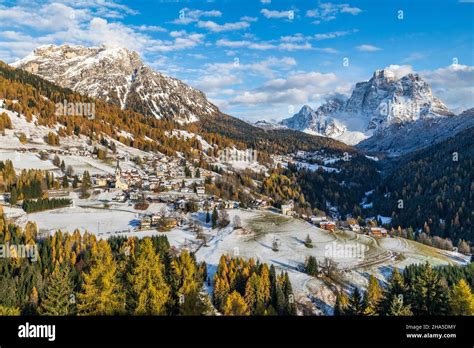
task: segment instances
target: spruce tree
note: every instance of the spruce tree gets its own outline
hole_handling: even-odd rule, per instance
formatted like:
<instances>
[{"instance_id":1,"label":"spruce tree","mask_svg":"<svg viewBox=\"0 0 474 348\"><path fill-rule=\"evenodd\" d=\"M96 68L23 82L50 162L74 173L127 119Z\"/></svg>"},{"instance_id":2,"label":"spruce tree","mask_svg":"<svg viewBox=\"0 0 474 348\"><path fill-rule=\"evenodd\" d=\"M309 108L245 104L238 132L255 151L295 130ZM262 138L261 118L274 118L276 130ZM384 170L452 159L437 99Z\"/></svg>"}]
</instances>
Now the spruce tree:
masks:
<instances>
[{"instance_id":1,"label":"spruce tree","mask_svg":"<svg viewBox=\"0 0 474 348\"><path fill-rule=\"evenodd\" d=\"M392 274L387 287L383 292L382 300L380 301L378 311L380 314L384 315L388 313L390 307L394 301L394 298L399 298L400 295L405 296L407 289L403 277L400 273L396 267L393 270Z\"/></svg>"},{"instance_id":2,"label":"spruce tree","mask_svg":"<svg viewBox=\"0 0 474 348\"><path fill-rule=\"evenodd\" d=\"M297 315L295 299L293 292L292 286L287 272L285 272L284 279L284 292L287 303L287 307L286 314L289 315Z\"/></svg>"},{"instance_id":3,"label":"spruce tree","mask_svg":"<svg viewBox=\"0 0 474 348\"><path fill-rule=\"evenodd\" d=\"M411 306L409 304L405 304L403 295L398 295L400 296L395 296L391 297L391 301L387 310L386 315L391 316L412 316L413 314L411 310Z\"/></svg>"},{"instance_id":4,"label":"spruce tree","mask_svg":"<svg viewBox=\"0 0 474 348\"><path fill-rule=\"evenodd\" d=\"M75 302L75 296L73 292L73 286L70 273L70 270L68 266L64 266L60 267L58 263L52 274L48 278L46 284L44 297L41 301L39 310L40 314L45 315L62 316L74 314Z\"/></svg>"},{"instance_id":5,"label":"spruce tree","mask_svg":"<svg viewBox=\"0 0 474 348\"><path fill-rule=\"evenodd\" d=\"M349 303L347 311L348 316L349 315L362 315L364 311L363 301L362 297L358 288L356 287L353 292L349 299Z\"/></svg>"},{"instance_id":6,"label":"spruce tree","mask_svg":"<svg viewBox=\"0 0 474 348\"><path fill-rule=\"evenodd\" d=\"M212 227L213 229L216 228L217 224L218 216L218 212L216 208L214 208L212 215Z\"/></svg>"},{"instance_id":7,"label":"spruce tree","mask_svg":"<svg viewBox=\"0 0 474 348\"><path fill-rule=\"evenodd\" d=\"M415 315L441 315L446 314L448 310L447 306L448 302L448 291L447 287L443 282L439 274L427 263L420 267L419 272L417 272L409 285L409 289L408 293L409 297L409 302Z\"/></svg>"}]
</instances>

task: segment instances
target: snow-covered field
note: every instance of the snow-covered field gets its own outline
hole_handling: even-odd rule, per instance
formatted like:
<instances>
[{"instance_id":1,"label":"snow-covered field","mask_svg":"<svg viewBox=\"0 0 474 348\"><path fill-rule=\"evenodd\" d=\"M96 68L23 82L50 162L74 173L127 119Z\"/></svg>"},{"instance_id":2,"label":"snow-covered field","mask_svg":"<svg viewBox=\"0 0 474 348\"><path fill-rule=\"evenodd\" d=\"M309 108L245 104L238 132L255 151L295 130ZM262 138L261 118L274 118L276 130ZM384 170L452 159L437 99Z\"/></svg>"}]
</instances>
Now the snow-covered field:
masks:
<instances>
[{"instance_id":1,"label":"snow-covered field","mask_svg":"<svg viewBox=\"0 0 474 348\"><path fill-rule=\"evenodd\" d=\"M205 214L197 213L186 216L202 226L208 241L206 245L196 238L196 233L186 224L167 232L159 232L155 230L140 231L138 228L140 215L144 211L137 211L129 204L112 202L113 193L106 192L85 201L72 196L75 205L71 207L30 214L26 214L21 209L5 208L5 214L23 226L29 221L35 221L41 232L52 232L59 229L65 232L72 232L76 229L92 232L100 238L108 238L112 236L135 236L140 237L163 234L167 236L171 245L179 250L186 248L195 252L198 260L206 262L211 280L216 270L220 257L224 254L254 259L274 266L280 271L284 270L288 272L293 285L296 300L314 313L330 314L335 301L334 288L366 287L369 275L372 274L383 282L390 276L393 267L403 268L410 264L428 262L433 265L466 263L465 257L457 253L444 251L423 245L419 243L398 238L389 238L377 239L347 231L329 232L321 229L305 221L285 216L268 211L233 209L228 210L231 222L237 214L241 219L243 228L235 229L232 223L224 229L212 229L204 221ZM314 256L321 264L327 257L336 263L339 270L337 279L315 278L304 273L302 267L308 256ZM144 212L153 214L166 208L166 204L154 203ZM306 247L304 243L307 236L311 237L313 248ZM275 241L278 245L278 251L274 251L272 246Z\"/></svg>"},{"instance_id":2,"label":"snow-covered field","mask_svg":"<svg viewBox=\"0 0 474 348\"><path fill-rule=\"evenodd\" d=\"M278 269L288 271L298 301L316 305L316 312L330 313L336 297L330 288L334 286L350 287L351 286L366 287L369 275L372 274L382 281L386 281L390 275L393 267L403 268L410 264L428 262L433 265L465 263L467 259L458 253L442 251L416 242L395 238L377 239L347 231L332 233L318 228L304 221L287 217L269 212L257 211L229 210L230 216L239 215L242 220L245 232L241 230L235 230L230 226L216 233L206 247L201 247L196 254L198 260L207 261L209 274L214 275L221 254L226 254L256 259L274 266ZM311 277L300 270L309 255L315 256L318 261L323 262L326 257L336 262L340 271L340 278L329 283L318 278ZM313 248L307 248L303 243L308 234L312 240ZM279 251L272 251L272 245L275 240L279 245Z\"/></svg>"}]
</instances>

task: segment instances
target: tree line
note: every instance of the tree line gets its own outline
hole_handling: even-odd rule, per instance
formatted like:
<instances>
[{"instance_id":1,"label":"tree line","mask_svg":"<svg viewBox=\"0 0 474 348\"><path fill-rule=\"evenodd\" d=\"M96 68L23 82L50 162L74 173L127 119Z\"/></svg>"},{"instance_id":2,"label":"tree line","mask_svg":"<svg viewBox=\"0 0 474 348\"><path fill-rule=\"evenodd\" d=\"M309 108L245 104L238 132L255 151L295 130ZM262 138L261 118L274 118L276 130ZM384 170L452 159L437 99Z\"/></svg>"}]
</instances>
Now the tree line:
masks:
<instances>
[{"instance_id":1,"label":"tree line","mask_svg":"<svg viewBox=\"0 0 474 348\"><path fill-rule=\"evenodd\" d=\"M290 280L286 272L278 274L272 264L269 269L267 264L261 264L257 262L251 257L248 261L238 257L231 257L223 255L220 259L216 273L214 276L214 293L213 300L216 307L226 315L296 315L296 304Z\"/></svg>"},{"instance_id":2,"label":"tree line","mask_svg":"<svg viewBox=\"0 0 474 348\"><path fill-rule=\"evenodd\" d=\"M22 208L26 213L31 213L41 211L63 207L69 206L72 202L69 198L65 198L53 199L45 198L43 199L30 200L28 199L23 201Z\"/></svg>"},{"instance_id":3,"label":"tree line","mask_svg":"<svg viewBox=\"0 0 474 348\"><path fill-rule=\"evenodd\" d=\"M334 315L376 315L395 316L458 315L474 316L474 304L473 284L474 263L465 266L447 266L439 268L434 268L427 263L420 265L408 265L401 274L395 267L386 287L381 286L378 280L370 275L367 289L364 294L356 287L351 294L347 294L343 291L338 292L334 309Z\"/></svg>"}]
</instances>

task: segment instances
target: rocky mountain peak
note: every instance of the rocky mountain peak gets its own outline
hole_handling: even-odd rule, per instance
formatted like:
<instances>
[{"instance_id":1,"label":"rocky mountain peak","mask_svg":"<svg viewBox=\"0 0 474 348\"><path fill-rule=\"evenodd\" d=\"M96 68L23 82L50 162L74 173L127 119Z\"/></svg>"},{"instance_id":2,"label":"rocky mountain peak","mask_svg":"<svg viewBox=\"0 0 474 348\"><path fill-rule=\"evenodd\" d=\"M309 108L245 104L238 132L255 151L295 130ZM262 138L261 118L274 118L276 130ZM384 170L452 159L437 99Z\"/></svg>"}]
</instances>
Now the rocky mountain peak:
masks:
<instances>
[{"instance_id":1,"label":"rocky mountain peak","mask_svg":"<svg viewBox=\"0 0 474 348\"><path fill-rule=\"evenodd\" d=\"M201 115L211 115L218 112L218 108L208 101L203 92L187 85L179 80L154 71L143 63L138 53L122 47L103 46L97 47L88 47L69 45L56 46L50 45L38 47L27 57L11 65L38 75L63 87L69 88L79 93L102 99L125 108L130 108L141 113L159 118L171 118L181 123L197 121Z\"/></svg>"},{"instance_id":2,"label":"rocky mountain peak","mask_svg":"<svg viewBox=\"0 0 474 348\"><path fill-rule=\"evenodd\" d=\"M390 69L384 69L376 70L368 81L356 83L350 97L346 100L340 98L330 98L315 111L305 105L300 111L292 117L281 122L290 128L317 134L334 137L347 143L354 144L394 124L409 123L420 119L447 116L452 114L442 102L434 96L428 83L419 75L415 73L410 73L400 78Z\"/></svg>"}]
</instances>

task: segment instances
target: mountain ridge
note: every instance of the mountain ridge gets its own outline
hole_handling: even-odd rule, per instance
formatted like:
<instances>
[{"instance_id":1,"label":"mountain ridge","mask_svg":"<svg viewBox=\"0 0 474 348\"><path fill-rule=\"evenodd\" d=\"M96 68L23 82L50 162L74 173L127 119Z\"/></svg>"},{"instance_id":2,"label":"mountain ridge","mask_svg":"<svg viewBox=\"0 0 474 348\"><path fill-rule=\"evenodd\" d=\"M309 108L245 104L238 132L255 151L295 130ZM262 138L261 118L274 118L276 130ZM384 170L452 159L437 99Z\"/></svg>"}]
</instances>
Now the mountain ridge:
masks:
<instances>
[{"instance_id":1,"label":"mountain ridge","mask_svg":"<svg viewBox=\"0 0 474 348\"><path fill-rule=\"evenodd\" d=\"M350 144L354 145L383 131L393 125L413 122L422 119L430 119L455 115L438 98L434 96L428 83L416 73L410 73L398 79L389 68L375 71L371 78L367 81L356 83L350 97L346 99L339 97L329 99L315 110L307 105L303 106L301 110L290 118L282 120L280 124L302 131L332 137Z\"/></svg>"},{"instance_id":2,"label":"mountain ridge","mask_svg":"<svg viewBox=\"0 0 474 348\"><path fill-rule=\"evenodd\" d=\"M218 108L208 101L204 93L188 85L177 79L155 71L143 63L138 53L121 47L102 46L98 47L87 47L75 45L48 45L39 47L27 56L11 65L42 77L63 87L68 88L84 95L98 98L119 106L123 109L128 107L140 113L160 119L169 118L181 123L188 123L197 121L201 115L210 115L218 112Z\"/></svg>"}]
</instances>

